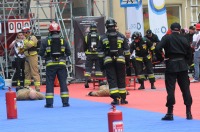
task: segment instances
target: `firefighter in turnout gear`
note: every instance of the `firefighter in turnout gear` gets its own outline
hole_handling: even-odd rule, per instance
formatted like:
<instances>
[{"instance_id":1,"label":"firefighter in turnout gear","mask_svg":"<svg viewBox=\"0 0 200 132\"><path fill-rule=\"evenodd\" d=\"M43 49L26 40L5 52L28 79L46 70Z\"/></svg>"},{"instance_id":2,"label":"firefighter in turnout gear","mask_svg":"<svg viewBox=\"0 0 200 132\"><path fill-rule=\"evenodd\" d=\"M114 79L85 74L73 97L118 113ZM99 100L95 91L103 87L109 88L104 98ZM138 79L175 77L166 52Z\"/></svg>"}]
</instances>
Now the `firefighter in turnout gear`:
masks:
<instances>
[{"instance_id":1,"label":"firefighter in turnout gear","mask_svg":"<svg viewBox=\"0 0 200 132\"><path fill-rule=\"evenodd\" d=\"M53 21L50 25L49 28L49 36L45 39L42 40L41 43L39 54L41 56L45 58L46 64L46 103L45 107L48 108L53 108L54 90L54 82L56 75L57 75L60 85L60 94L63 106L64 107L68 107L69 105L69 93L67 85L67 76L66 61L66 57L71 55L70 47L68 43L62 38L61 38L59 34L60 32L60 27L57 23Z\"/></svg>"},{"instance_id":2,"label":"firefighter in turnout gear","mask_svg":"<svg viewBox=\"0 0 200 132\"><path fill-rule=\"evenodd\" d=\"M40 77L38 67L38 59L37 46L37 42L38 42L37 38L33 35L31 33L30 27L26 27L26 26L22 28L22 31L25 37L24 42L24 53L26 57L25 64L25 71L24 69L25 75L24 85L25 87L29 87L30 84L31 86L31 80L33 77L34 81L35 89L38 91L40 91Z\"/></svg>"},{"instance_id":3,"label":"firefighter in turnout gear","mask_svg":"<svg viewBox=\"0 0 200 132\"><path fill-rule=\"evenodd\" d=\"M123 104L128 104L128 101L126 101L126 83L125 85L126 68L125 61L129 61L130 60L130 56L129 47L127 42L125 36L118 32L117 32L115 28L117 23L116 23L114 19L108 19L105 24L107 31L101 38L100 43L98 46L99 57L103 57L104 61L104 65L107 79L109 85L110 95L110 97L114 100L110 103L114 105Z\"/></svg>"},{"instance_id":4,"label":"firefighter in turnout gear","mask_svg":"<svg viewBox=\"0 0 200 132\"><path fill-rule=\"evenodd\" d=\"M89 88L89 86L88 81L91 76L93 65L94 63L95 65L95 76L103 76L103 74L100 69L99 59L98 57L97 46L99 42L100 38L99 34L97 32L97 25L94 23L90 25L90 31L85 37L85 39L84 44L83 44L86 57L85 68L85 72L84 76L86 77L85 86L85 88Z\"/></svg>"},{"instance_id":5,"label":"firefighter in turnout gear","mask_svg":"<svg viewBox=\"0 0 200 132\"><path fill-rule=\"evenodd\" d=\"M155 77L153 71L153 67L152 65L150 52L152 53L155 48L151 42L147 38L143 37L142 37L141 33L136 31L136 32L133 33L132 38L133 41L130 46L130 51L131 53L135 50L136 55L135 60L136 60L135 64L138 76L138 80L141 85L139 88L139 90L145 89L144 85L145 75L146 74L148 75L148 78L151 84L151 89L156 89L154 85L155 79ZM146 72L144 70L146 67Z\"/></svg>"}]
</instances>

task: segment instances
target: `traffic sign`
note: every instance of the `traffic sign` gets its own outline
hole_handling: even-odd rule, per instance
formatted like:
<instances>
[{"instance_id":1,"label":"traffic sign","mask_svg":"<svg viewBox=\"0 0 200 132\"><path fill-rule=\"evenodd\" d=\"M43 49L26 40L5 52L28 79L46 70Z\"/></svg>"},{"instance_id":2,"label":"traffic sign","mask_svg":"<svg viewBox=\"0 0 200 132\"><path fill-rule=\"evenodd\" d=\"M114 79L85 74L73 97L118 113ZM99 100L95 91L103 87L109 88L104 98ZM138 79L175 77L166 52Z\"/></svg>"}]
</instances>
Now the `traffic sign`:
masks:
<instances>
[{"instance_id":1,"label":"traffic sign","mask_svg":"<svg viewBox=\"0 0 200 132\"><path fill-rule=\"evenodd\" d=\"M120 7L134 7L138 5L138 0L120 0Z\"/></svg>"}]
</instances>

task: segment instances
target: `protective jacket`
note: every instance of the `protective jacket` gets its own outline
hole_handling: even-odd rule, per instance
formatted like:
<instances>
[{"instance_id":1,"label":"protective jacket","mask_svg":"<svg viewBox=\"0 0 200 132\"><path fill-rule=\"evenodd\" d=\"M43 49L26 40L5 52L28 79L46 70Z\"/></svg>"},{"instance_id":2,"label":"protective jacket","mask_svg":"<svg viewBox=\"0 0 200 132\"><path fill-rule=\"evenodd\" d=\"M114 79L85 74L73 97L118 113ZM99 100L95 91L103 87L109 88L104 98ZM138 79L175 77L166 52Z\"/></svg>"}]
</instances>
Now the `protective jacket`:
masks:
<instances>
[{"instance_id":1,"label":"protective jacket","mask_svg":"<svg viewBox=\"0 0 200 132\"><path fill-rule=\"evenodd\" d=\"M48 37L44 40L42 40L39 53L40 56L44 56L44 58L45 56L46 66L59 65L66 65L66 57L71 55L71 52L69 44L62 38L60 38L60 36L56 34L57 35L53 35Z\"/></svg>"},{"instance_id":2,"label":"protective jacket","mask_svg":"<svg viewBox=\"0 0 200 132\"><path fill-rule=\"evenodd\" d=\"M24 40L24 48L25 52L23 53L27 56L30 56L38 54L37 53L37 42L38 42L37 38L33 35L29 36Z\"/></svg>"}]
</instances>

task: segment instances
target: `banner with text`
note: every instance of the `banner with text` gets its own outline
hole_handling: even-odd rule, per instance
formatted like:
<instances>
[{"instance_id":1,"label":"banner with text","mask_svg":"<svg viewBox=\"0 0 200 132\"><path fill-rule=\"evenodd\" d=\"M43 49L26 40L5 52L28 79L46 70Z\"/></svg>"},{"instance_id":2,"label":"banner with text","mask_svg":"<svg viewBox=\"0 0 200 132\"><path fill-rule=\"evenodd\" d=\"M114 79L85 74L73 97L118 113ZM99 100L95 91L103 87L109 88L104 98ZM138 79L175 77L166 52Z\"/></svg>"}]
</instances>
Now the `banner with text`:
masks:
<instances>
[{"instance_id":1,"label":"banner with text","mask_svg":"<svg viewBox=\"0 0 200 132\"><path fill-rule=\"evenodd\" d=\"M157 34L160 40L163 36L164 36L168 29L167 16L166 11L165 0L148 0L148 5L149 17L150 29L151 29L153 33Z\"/></svg>"},{"instance_id":2,"label":"banner with text","mask_svg":"<svg viewBox=\"0 0 200 132\"><path fill-rule=\"evenodd\" d=\"M78 79L84 79L84 75L85 65L86 58L83 47L84 37L88 32L89 30L89 28L92 23L96 23L97 25L97 29L99 34L101 35L105 33L104 18L105 17L78 17L73 19L74 27L74 38L75 60L75 78Z\"/></svg>"},{"instance_id":3,"label":"banner with text","mask_svg":"<svg viewBox=\"0 0 200 132\"><path fill-rule=\"evenodd\" d=\"M127 24L128 30L132 31L131 32L131 34L136 31L138 31L142 33L143 36L144 34L144 28L143 15L142 0L138 0L138 2L137 6L133 7L128 7L126 11L127 17Z\"/></svg>"}]
</instances>

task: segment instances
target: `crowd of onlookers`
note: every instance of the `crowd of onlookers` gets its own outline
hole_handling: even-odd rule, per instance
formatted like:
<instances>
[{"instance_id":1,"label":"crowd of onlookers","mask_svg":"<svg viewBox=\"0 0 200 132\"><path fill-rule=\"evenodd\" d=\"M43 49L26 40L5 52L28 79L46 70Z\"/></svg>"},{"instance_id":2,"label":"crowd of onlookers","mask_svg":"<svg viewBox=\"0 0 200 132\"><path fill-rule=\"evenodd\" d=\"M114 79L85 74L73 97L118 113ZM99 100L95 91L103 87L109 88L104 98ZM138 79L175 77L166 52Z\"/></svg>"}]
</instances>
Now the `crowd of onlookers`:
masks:
<instances>
[{"instance_id":1,"label":"crowd of onlookers","mask_svg":"<svg viewBox=\"0 0 200 132\"><path fill-rule=\"evenodd\" d=\"M189 60L192 61L188 63L192 65L189 65L189 69L193 74L193 78L190 82L192 83L197 82L199 82L199 68L200 58L200 54L198 54L199 51L197 51L198 49L195 51L195 45L199 39L197 41L198 31L197 29L196 31L196 24L193 26L189 26L189 30L188 28L183 28L180 30L180 34L184 36L188 41L188 45L189 44L191 45L191 49L193 53L192 58ZM145 31L147 32L146 33L144 37L148 38L154 45L155 47L160 41L157 35L152 32L153 31L149 29ZM130 30L126 30L125 33L125 37L127 38L127 42L129 43L129 46L133 40L131 38L132 35ZM152 58L152 63L155 64L156 64L157 60L154 58ZM166 35L168 35L172 33L170 28L166 33ZM127 75L130 75L130 69L127 69ZM135 54L135 50L132 55L133 57Z\"/></svg>"}]
</instances>

